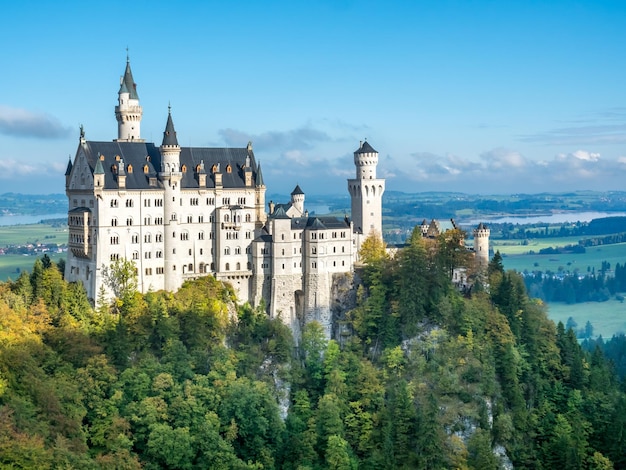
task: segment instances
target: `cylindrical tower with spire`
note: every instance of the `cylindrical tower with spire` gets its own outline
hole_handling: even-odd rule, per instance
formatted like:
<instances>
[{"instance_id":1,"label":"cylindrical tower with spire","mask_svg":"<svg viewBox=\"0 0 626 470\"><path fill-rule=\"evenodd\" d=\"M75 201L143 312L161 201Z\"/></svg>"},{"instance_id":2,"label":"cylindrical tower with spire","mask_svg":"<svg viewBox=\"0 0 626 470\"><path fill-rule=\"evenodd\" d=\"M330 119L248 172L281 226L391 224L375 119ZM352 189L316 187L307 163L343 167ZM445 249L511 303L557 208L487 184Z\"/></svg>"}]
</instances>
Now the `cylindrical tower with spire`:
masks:
<instances>
[{"instance_id":1,"label":"cylindrical tower with spire","mask_svg":"<svg viewBox=\"0 0 626 470\"><path fill-rule=\"evenodd\" d=\"M385 188L385 180L377 178L376 172L378 161L378 152L366 141L360 143L359 147L354 153L354 162L356 169L356 178L347 180L351 199L351 214L355 232L362 234L361 240L365 239L372 233L376 233L382 237L382 198Z\"/></svg>"},{"instance_id":2,"label":"cylindrical tower with spire","mask_svg":"<svg viewBox=\"0 0 626 470\"><path fill-rule=\"evenodd\" d=\"M182 265L176 265L177 253L180 249L179 216L176 212L177 204L180 198L180 186L182 175L180 168L180 157L181 149L178 143L171 115L171 108L168 108L168 118L160 151L162 160L160 176L164 186L164 223L165 228L164 239L164 286L166 291L177 291L182 284Z\"/></svg>"},{"instance_id":3,"label":"cylindrical tower with spire","mask_svg":"<svg viewBox=\"0 0 626 470\"><path fill-rule=\"evenodd\" d=\"M124 142L143 142L140 136L140 128L143 111L140 105L135 83L133 79L128 56L124 75L120 80L120 89L118 93L118 104L115 108L115 113L118 124L118 136L117 141Z\"/></svg>"},{"instance_id":4,"label":"cylindrical tower with spire","mask_svg":"<svg viewBox=\"0 0 626 470\"><path fill-rule=\"evenodd\" d=\"M291 194L291 203L298 212L300 216L304 214L304 210L305 194L302 190L298 184Z\"/></svg>"}]
</instances>

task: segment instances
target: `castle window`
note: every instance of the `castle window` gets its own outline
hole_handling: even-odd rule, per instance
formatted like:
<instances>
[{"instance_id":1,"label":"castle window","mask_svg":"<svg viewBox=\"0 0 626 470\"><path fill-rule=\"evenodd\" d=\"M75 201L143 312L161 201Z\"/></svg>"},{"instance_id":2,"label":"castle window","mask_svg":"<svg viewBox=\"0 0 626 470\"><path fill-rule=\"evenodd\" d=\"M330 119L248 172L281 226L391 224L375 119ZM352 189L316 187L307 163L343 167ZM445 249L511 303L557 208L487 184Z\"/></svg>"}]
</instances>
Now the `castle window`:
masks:
<instances>
[{"instance_id":1,"label":"castle window","mask_svg":"<svg viewBox=\"0 0 626 470\"><path fill-rule=\"evenodd\" d=\"M226 247L224 250L224 254L226 255L230 255L230 247Z\"/></svg>"},{"instance_id":2,"label":"castle window","mask_svg":"<svg viewBox=\"0 0 626 470\"><path fill-rule=\"evenodd\" d=\"M131 164L127 165L127 169L126 170L128 174L129 172L129 174L133 172L133 168Z\"/></svg>"},{"instance_id":3,"label":"castle window","mask_svg":"<svg viewBox=\"0 0 626 470\"><path fill-rule=\"evenodd\" d=\"M215 269L215 263L213 262L211 262L210 267L211 271L214 271Z\"/></svg>"},{"instance_id":4,"label":"castle window","mask_svg":"<svg viewBox=\"0 0 626 470\"><path fill-rule=\"evenodd\" d=\"M246 239L251 239L251 235L253 234L249 231L247 231L246 234Z\"/></svg>"},{"instance_id":5,"label":"castle window","mask_svg":"<svg viewBox=\"0 0 626 470\"><path fill-rule=\"evenodd\" d=\"M216 173L218 172L218 168L217 164L214 164L212 167L212 173Z\"/></svg>"},{"instance_id":6,"label":"castle window","mask_svg":"<svg viewBox=\"0 0 626 470\"><path fill-rule=\"evenodd\" d=\"M210 215L209 218L209 223L213 223L214 221L214 215Z\"/></svg>"},{"instance_id":7,"label":"castle window","mask_svg":"<svg viewBox=\"0 0 626 470\"><path fill-rule=\"evenodd\" d=\"M201 255L203 255L203 250L204 249L200 248L199 253Z\"/></svg>"},{"instance_id":8,"label":"castle window","mask_svg":"<svg viewBox=\"0 0 626 470\"><path fill-rule=\"evenodd\" d=\"M245 222L251 222L251 216L250 214L246 214L245 217Z\"/></svg>"},{"instance_id":9,"label":"castle window","mask_svg":"<svg viewBox=\"0 0 626 470\"><path fill-rule=\"evenodd\" d=\"M125 205L126 203L126 207L133 207L134 203L135 202L131 199L127 199Z\"/></svg>"},{"instance_id":10,"label":"castle window","mask_svg":"<svg viewBox=\"0 0 626 470\"><path fill-rule=\"evenodd\" d=\"M281 234L281 240L284 240L285 239L285 235L283 234Z\"/></svg>"},{"instance_id":11,"label":"castle window","mask_svg":"<svg viewBox=\"0 0 626 470\"><path fill-rule=\"evenodd\" d=\"M144 225L150 225L151 223L151 218L149 217L145 217L144 220Z\"/></svg>"},{"instance_id":12,"label":"castle window","mask_svg":"<svg viewBox=\"0 0 626 470\"><path fill-rule=\"evenodd\" d=\"M157 267L156 270L156 274L164 274L164 268L162 267Z\"/></svg>"},{"instance_id":13,"label":"castle window","mask_svg":"<svg viewBox=\"0 0 626 470\"><path fill-rule=\"evenodd\" d=\"M230 221L230 217L229 214L225 214L224 217L224 222L228 222Z\"/></svg>"},{"instance_id":14,"label":"castle window","mask_svg":"<svg viewBox=\"0 0 626 470\"><path fill-rule=\"evenodd\" d=\"M316 262L312 262L312 268L316 268L317 267L317 263Z\"/></svg>"},{"instance_id":15,"label":"castle window","mask_svg":"<svg viewBox=\"0 0 626 470\"><path fill-rule=\"evenodd\" d=\"M189 234L188 232L184 232L182 233L181 234L181 240L184 241L189 239Z\"/></svg>"},{"instance_id":16,"label":"castle window","mask_svg":"<svg viewBox=\"0 0 626 470\"><path fill-rule=\"evenodd\" d=\"M111 221L111 226L117 226L118 224L117 218L113 218Z\"/></svg>"},{"instance_id":17,"label":"castle window","mask_svg":"<svg viewBox=\"0 0 626 470\"><path fill-rule=\"evenodd\" d=\"M190 201L190 205L193 206L198 206L199 204L199 198L191 198Z\"/></svg>"},{"instance_id":18,"label":"castle window","mask_svg":"<svg viewBox=\"0 0 626 470\"><path fill-rule=\"evenodd\" d=\"M162 258L163 256L163 255L162 251L156 251L155 256L157 258Z\"/></svg>"},{"instance_id":19,"label":"castle window","mask_svg":"<svg viewBox=\"0 0 626 470\"><path fill-rule=\"evenodd\" d=\"M111 168L111 170L113 174L117 174L117 167L116 165L112 165Z\"/></svg>"},{"instance_id":20,"label":"castle window","mask_svg":"<svg viewBox=\"0 0 626 470\"><path fill-rule=\"evenodd\" d=\"M252 253L252 249L251 246L247 246L249 247L246 247L246 254L250 254Z\"/></svg>"},{"instance_id":21,"label":"castle window","mask_svg":"<svg viewBox=\"0 0 626 470\"><path fill-rule=\"evenodd\" d=\"M285 255L285 251L286 250L282 249L282 255Z\"/></svg>"},{"instance_id":22,"label":"castle window","mask_svg":"<svg viewBox=\"0 0 626 470\"><path fill-rule=\"evenodd\" d=\"M151 259L151 252L145 252L144 254L144 258L147 259Z\"/></svg>"},{"instance_id":23,"label":"castle window","mask_svg":"<svg viewBox=\"0 0 626 470\"><path fill-rule=\"evenodd\" d=\"M150 207L151 205L151 200L149 199L145 199L144 202L144 207Z\"/></svg>"},{"instance_id":24,"label":"castle window","mask_svg":"<svg viewBox=\"0 0 626 470\"><path fill-rule=\"evenodd\" d=\"M204 231L203 233L202 231L198 233L198 239L200 240L204 240Z\"/></svg>"},{"instance_id":25,"label":"castle window","mask_svg":"<svg viewBox=\"0 0 626 470\"><path fill-rule=\"evenodd\" d=\"M184 163L182 166L182 172L185 173L187 172L187 167Z\"/></svg>"},{"instance_id":26,"label":"castle window","mask_svg":"<svg viewBox=\"0 0 626 470\"><path fill-rule=\"evenodd\" d=\"M251 262L248 262L247 265L247 270L251 270L252 269L252 265Z\"/></svg>"},{"instance_id":27,"label":"castle window","mask_svg":"<svg viewBox=\"0 0 626 470\"><path fill-rule=\"evenodd\" d=\"M134 251L132 255L132 259L134 260L138 260L139 258L139 252L135 251Z\"/></svg>"},{"instance_id":28,"label":"castle window","mask_svg":"<svg viewBox=\"0 0 626 470\"><path fill-rule=\"evenodd\" d=\"M236 265L236 270L239 271L241 270L241 267L240 262L237 262Z\"/></svg>"},{"instance_id":29,"label":"castle window","mask_svg":"<svg viewBox=\"0 0 626 470\"><path fill-rule=\"evenodd\" d=\"M133 225L133 221L132 218L127 218L126 223L127 226L131 226Z\"/></svg>"},{"instance_id":30,"label":"castle window","mask_svg":"<svg viewBox=\"0 0 626 470\"><path fill-rule=\"evenodd\" d=\"M212 231L210 232L209 233L209 239L212 239L210 240L214 239L214 232Z\"/></svg>"},{"instance_id":31,"label":"castle window","mask_svg":"<svg viewBox=\"0 0 626 470\"><path fill-rule=\"evenodd\" d=\"M139 236L137 234L133 234L131 238L131 243L135 244L139 243L138 240L139 240Z\"/></svg>"},{"instance_id":32,"label":"castle window","mask_svg":"<svg viewBox=\"0 0 626 470\"><path fill-rule=\"evenodd\" d=\"M155 207L163 207L163 199L155 199Z\"/></svg>"},{"instance_id":33,"label":"castle window","mask_svg":"<svg viewBox=\"0 0 626 470\"><path fill-rule=\"evenodd\" d=\"M111 254L110 256L110 260L112 261L119 260L119 254Z\"/></svg>"},{"instance_id":34,"label":"castle window","mask_svg":"<svg viewBox=\"0 0 626 470\"><path fill-rule=\"evenodd\" d=\"M342 253L345 253L345 247L342 246Z\"/></svg>"},{"instance_id":35,"label":"castle window","mask_svg":"<svg viewBox=\"0 0 626 470\"><path fill-rule=\"evenodd\" d=\"M192 249L189 249L188 251L188 255L191 256L192 254Z\"/></svg>"},{"instance_id":36,"label":"castle window","mask_svg":"<svg viewBox=\"0 0 626 470\"><path fill-rule=\"evenodd\" d=\"M236 247L235 250L235 254L241 254L241 249L240 247Z\"/></svg>"},{"instance_id":37,"label":"castle window","mask_svg":"<svg viewBox=\"0 0 626 470\"><path fill-rule=\"evenodd\" d=\"M119 244L119 236L111 236L110 239L110 243L111 245L115 245Z\"/></svg>"},{"instance_id":38,"label":"castle window","mask_svg":"<svg viewBox=\"0 0 626 470\"><path fill-rule=\"evenodd\" d=\"M188 266L188 270L189 272L193 272L193 264L190 263Z\"/></svg>"},{"instance_id":39,"label":"castle window","mask_svg":"<svg viewBox=\"0 0 626 470\"><path fill-rule=\"evenodd\" d=\"M143 168L143 170L145 174L149 173L149 167L146 163Z\"/></svg>"},{"instance_id":40,"label":"castle window","mask_svg":"<svg viewBox=\"0 0 626 470\"><path fill-rule=\"evenodd\" d=\"M312 247L312 254L317 254L317 249L316 247Z\"/></svg>"},{"instance_id":41,"label":"castle window","mask_svg":"<svg viewBox=\"0 0 626 470\"><path fill-rule=\"evenodd\" d=\"M145 274L148 275L152 275L152 268L145 268Z\"/></svg>"},{"instance_id":42,"label":"castle window","mask_svg":"<svg viewBox=\"0 0 626 470\"><path fill-rule=\"evenodd\" d=\"M203 223L204 222L204 218L203 215L199 215L198 220L199 223Z\"/></svg>"},{"instance_id":43,"label":"castle window","mask_svg":"<svg viewBox=\"0 0 626 470\"><path fill-rule=\"evenodd\" d=\"M227 263L225 265L225 270L228 271L230 270L230 265L231 264Z\"/></svg>"},{"instance_id":44,"label":"castle window","mask_svg":"<svg viewBox=\"0 0 626 470\"><path fill-rule=\"evenodd\" d=\"M145 234L144 237L144 242L146 243L150 243L151 241L151 234Z\"/></svg>"},{"instance_id":45,"label":"castle window","mask_svg":"<svg viewBox=\"0 0 626 470\"><path fill-rule=\"evenodd\" d=\"M163 237L161 233L158 233L155 238L156 242L161 242L163 241Z\"/></svg>"},{"instance_id":46,"label":"castle window","mask_svg":"<svg viewBox=\"0 0 626 470\"><path fill-rule=\"evenodd\" d=\"M187 223L191 223L193 222L193 218L190 214L187 218Z\"/></svg>"},{"instance_id":47,"label":"castle window","mask_svg":"<svg viewBox=\"0 0 626 470\"><path fill-rule=\"evenodd\" d=\"M345 261L342 260L342 266L344 266L345 265Z\"/></svg>"},{"instance_id":48,"label":"castle window","mask_svg":"<svg viewBox=\"0 0 626 470\"><path fill-rule=\"evenodd\" d=\"M333 266L336 266L336 261L333 261Z\"/></svg>"},{"instance_id":49,"label":"castle window","mask_svg":"<svg viewBox=\"0 0 626 470\"><path fill-rule=\"evenodd\" d=\"M226 169L227 173L231 173L232 171L232 166L229 164Z\"/></svg>"},{"instance_id":50,"label":"castle window","mask_svg":"<svg viewBox=\"0 0 626 470\"><path fill-rule=\"evenodd\" d=\"M121 159L120 155L116 155L115 157L115 161L119 162Z\"/></svg>"}]
</instances>

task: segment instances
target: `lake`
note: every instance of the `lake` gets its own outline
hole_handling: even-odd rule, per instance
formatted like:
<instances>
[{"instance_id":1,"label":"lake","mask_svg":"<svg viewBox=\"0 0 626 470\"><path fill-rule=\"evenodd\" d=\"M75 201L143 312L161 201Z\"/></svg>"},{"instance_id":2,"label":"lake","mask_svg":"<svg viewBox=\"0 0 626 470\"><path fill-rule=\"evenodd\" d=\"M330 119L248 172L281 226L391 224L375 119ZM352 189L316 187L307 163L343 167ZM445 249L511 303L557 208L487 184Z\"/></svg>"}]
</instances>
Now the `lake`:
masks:
<instances>
[{"instance_id":1,"label":"lake","mask_svg":"<svg viewBox=\"0 0 626 470\"><path fill-rule=\"evenodd\" d=\"M462 225L476 225L481 222L488 224L493 223L531 224L544 222L549 223L582 222L588 222L595 219L617 216L626 216L625 212L610 212L585 211L581 212L569 212L555 213L543 215L525 216L512 216L488 217L477 219L473 219L467 222L462 222Z\"/></svg>"}]
</instances>

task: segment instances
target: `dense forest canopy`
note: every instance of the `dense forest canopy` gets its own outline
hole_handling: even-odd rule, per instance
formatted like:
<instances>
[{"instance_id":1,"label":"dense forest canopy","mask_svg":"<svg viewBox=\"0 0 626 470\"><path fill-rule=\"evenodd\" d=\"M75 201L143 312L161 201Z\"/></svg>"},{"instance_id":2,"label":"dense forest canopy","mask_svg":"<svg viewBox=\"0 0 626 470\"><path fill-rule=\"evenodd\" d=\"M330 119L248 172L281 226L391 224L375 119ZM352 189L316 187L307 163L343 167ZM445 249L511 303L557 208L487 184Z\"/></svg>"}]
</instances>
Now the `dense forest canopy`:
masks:
<instances>
[{"instance_id":1,"label":"dense forest canopy","mask_svg":"<svg viewBox=\"0 0 626 470\"><path fill-rule=\"evenodd\" d=\"M233 289L209 277L186 283L177 293L157 292L138 294L122 262L109 267L108 279L117 296L112 305L104 302L94 311L80 285L65 282L58 267L45 257L15 281L0 284L0 464L3 468L168 469L494 469L509 465L517 469L626 469L626 394L599 346L588 352L579 347L574 331L549 321L542 302L528 297L521 276L504 270L497 256L486 272L467 270L474 287L463 294L450 283L450 270L472 265L464 250L458 250L454 233L431 242L422 238L417 230L406 247L390 258L380 240L367 240L362 255L366 262L355 274L356 307L336 317L341 333L329 341L316 321L306 325L297 343L282 321L268 318L262 309L236 304Z\"/></svg>"}]
</instances>

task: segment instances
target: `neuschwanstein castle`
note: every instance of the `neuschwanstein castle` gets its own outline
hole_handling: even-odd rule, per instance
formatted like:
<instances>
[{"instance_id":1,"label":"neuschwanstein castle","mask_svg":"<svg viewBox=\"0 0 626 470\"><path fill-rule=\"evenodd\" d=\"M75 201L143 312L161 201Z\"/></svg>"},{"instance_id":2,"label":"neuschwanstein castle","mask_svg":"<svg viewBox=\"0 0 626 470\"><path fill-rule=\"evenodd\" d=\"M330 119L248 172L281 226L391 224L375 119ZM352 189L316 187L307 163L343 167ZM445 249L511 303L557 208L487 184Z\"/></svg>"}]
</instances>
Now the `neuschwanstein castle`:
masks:
<instances>
[{"instance_id":1,"label":"neuschwanstein castle","mask_svg":"<svg viewBox=\"0 0 626 470\"><path fill-rule=\"evenodd\" d=\"M251 143L241 148L180 147L170 109L160 147L142 139L140 131L143 112L128 60L121 81L115 113L118 124L118 137L112 141L87 141L81 127L80 142L73 162L69 162L66 174L66 191L68 198L69 249L65 276L68 281L82 281L89 297L94 302L104 283L102 268L114 260L124 258L136 263L140 292L161 290L176 291L187 280L209 275L232 284L240 300L259 305L264 299L269 315L280 317L297 333L304 322L316 319L330 331L333 279L340 275L352 272L361 242L373 232L382 234L382 196L385 190L385 180L377 177L378 154L368 142L362 142L354 152L355 178L347 180L351 200L351 219L310 216L305 207L305 193L296 185L287 204L270 204L266 213L265 186L260 163L256 160ZM481 241L481 255L488 256L488 232L486 245Z\"/></svg>"}]
</instances>

